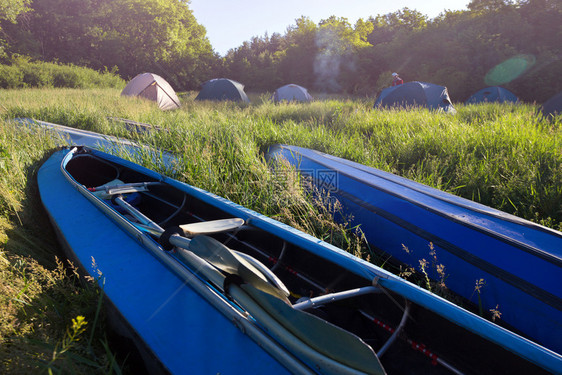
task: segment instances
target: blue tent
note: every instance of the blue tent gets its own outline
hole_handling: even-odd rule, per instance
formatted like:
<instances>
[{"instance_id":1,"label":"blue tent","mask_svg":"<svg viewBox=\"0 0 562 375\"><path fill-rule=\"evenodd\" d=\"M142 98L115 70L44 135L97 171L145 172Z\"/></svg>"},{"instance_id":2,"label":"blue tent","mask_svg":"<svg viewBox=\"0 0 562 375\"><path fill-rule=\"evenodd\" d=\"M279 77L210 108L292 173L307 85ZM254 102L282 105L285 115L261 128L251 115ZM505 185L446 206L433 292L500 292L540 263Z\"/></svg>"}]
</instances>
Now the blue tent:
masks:
<instances>
[{"instance_id":1,"label":"blue tent","mask_svg":"<svg viewBox=\"0 0 562 375\"><path fill-rule=\"evenodd\" d=\"M517 96L510 91L504 88L497 86L492 86L480 90L471 96L466 102L466 104L473 104L490 102L497 102L501 103L508 102L512 102L514 103L518 101Z\"/></svg>"},{"instance_id":2,"label":"blue tent","mask_svg":"<svg viewBox=\"0 0 562 375\"><path fill-rule=\"evenodd\" d=\"M196 100L210 100L221 101L226 100L250 102L244 90L244 85L238 82L224 78L220 78L216 79L212 79L202 84L202 89L195 99Z\"/></svg>"},{"instance_id":3,"label":"blue tent","mask_svg":"<svg viewBox=\"0 0 562 375\"><path fill-rule=\"evenodd\" d=\"M405 83L401 85L393 86L383 89L376 101L374 107L398 107L421 106L436 110L451 111L455 111L452 104L446 87L428 83L415 81Z\"/></svg>"},{"instance_id":4,"label":"blue tent","mask_svg":"<svg viewBox=\"0 0 562 375\"><path fill-rule=\"evenodd\" d=\"M562 115L562 91L554 96L544 103L541 110L544 117L553 117L557 116Z\"/></svg>"}]
</instances>

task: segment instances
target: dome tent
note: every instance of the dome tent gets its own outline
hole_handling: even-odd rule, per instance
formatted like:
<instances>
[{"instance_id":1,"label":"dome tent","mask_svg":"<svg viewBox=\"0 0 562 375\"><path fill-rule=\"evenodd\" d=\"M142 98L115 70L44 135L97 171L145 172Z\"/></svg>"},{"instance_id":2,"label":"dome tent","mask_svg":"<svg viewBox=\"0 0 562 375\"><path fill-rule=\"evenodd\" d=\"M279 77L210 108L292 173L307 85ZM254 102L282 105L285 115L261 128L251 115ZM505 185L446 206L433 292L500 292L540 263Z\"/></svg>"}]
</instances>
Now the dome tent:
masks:
<instances>
[{"instance_id":1,"label":"dome tent","mask_svg":"<svg viewBox=\"0 0 562 375\"><path fill-rule=\"evenodd\" d=\"M224 78L220 78L216 79L212 79L202 84L202 89L195 99L196 100L214 100L221 101L226 100L250 102L244 90L244 85L238 82Z\"/></svg>"},{"instance_id":2,"label":"dome tent","mask_svg":"<svg viewBox=\"0 0 562 375\"><path fill-rule=\"evenodd\" d=\"M447 112L455 110L451 101L446 87L424 82L413 81L383 89L376 101L374 107L398 107L421 106L437 110L442 110Z\"/></svg>"},{"instance_id":3,"label":"dome tent","mask_svg":"<svg viewBox=\"0 0 562 375\"><path fill-rule=\"evenodd\" d=\"M180 102L174 90L168 82L158 75L151 73L142 73L134 77L126 86L121 93L122 96L139 96L157 102L160 109L165 110L176 109L180 107Z\"/></svg>"},{"instance_id":4,"label":"dome tent","mask_svg":"<svg viewBox=\"0 0 562 375\"><path fill-rule=\"evenodd\" d=\"M512 102L514 103L518 101L517 96L510 91L502 87L496 86L492 86L480 90L471 96L466 102L466 104L470 104L498 102L499 103Z\"/></svg>"},{"instance_id":5,"label":"dome tent","mask_svg":"<svg viewBox=\"0 0 562 375\"><path fill-rule=\"evenodd\" d=\"M541 111L544 117L553 117L562 115L562 91L552 97L543 104Z\"/></svg>"},{"instance_id":6,"label":"dome tent","mask_svg":"<svg viewBox=\"0 0 562 375\"><path fill-rule=\"evenodd\" d=\"M291 101L308 102L312 100L312 96L308 93L307 89L301 86L294 84L289 84L276 89L272 97L273 101L278 102L285 100L286 101Z\"/></svg>"}]
</instances>

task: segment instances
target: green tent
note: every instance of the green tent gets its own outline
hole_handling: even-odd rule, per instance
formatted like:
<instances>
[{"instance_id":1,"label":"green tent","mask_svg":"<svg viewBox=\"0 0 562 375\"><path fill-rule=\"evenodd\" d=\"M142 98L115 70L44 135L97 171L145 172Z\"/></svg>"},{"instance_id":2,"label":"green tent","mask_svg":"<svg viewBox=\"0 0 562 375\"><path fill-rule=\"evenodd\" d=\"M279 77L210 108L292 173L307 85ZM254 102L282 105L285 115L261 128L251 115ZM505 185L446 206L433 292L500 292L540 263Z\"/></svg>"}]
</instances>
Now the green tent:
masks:
<instances>
[{"instance_id":1,"label":"green tent","mask_svg":"<svg viewBox=\"0 0 562 375\"><path fill-rule=\"evenodd\" d=\"M202 89L195 99L196 100L211 100L222 101L226 100L250 102L244 90L244 86L240 83L226 78L220 78L216 79L212 79L202 84Z\"/></svg>"}]
</instances>

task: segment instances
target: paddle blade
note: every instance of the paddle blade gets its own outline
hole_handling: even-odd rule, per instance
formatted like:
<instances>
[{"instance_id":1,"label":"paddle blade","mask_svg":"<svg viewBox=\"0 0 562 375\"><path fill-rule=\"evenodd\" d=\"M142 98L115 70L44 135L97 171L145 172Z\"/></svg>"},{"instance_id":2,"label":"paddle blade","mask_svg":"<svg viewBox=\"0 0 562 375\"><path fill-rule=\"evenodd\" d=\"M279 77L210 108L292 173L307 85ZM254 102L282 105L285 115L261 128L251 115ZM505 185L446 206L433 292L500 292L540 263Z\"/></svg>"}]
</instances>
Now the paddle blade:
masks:
<instances>
[{"instance_id":1,"label":"paddle blade","mask_svg":"<svg viewBox=\"0 0 562 375\"><path fill-rule=\"evenodd\" d=\"M244 224L244 220L240 218L232 218L230 219L225 219L201 222L181 225L179 226L184 232L186 236L192 237L197 235L201 235L217 233L225 232L234 230L239 228Z\"/></svg>"},{"instance_id":2,"label":"paddle blade","mask_svg":"<svg viewBox=\"0 0 562 375\"><path fill-rule=\"evenodd\" d=\"M227 247L218 241L210 237L204 236L195 236L190 243L189 250L221 270L228 273L240 276L244 281L253 285L260 290L267 293L275 296L287 302L288 293L286 289L282 290L269 283L263 273L243 258L237 255Z\"/></svg>"},{"instance_id":3,"label":"paddle blade","mask_svg":"<svg viewBox=\"0 0 562 375\"><path fill-rule=\"evenodd\" d=\"M370 374L385 374L383 367L373 349L357 336L320 318L301 310L296 310L289 304L269 294L264 293L251 285L245 284L240 287L273 318L286 329L316 351L340 363L357 370Z\"/></svg>"}]
</instances>

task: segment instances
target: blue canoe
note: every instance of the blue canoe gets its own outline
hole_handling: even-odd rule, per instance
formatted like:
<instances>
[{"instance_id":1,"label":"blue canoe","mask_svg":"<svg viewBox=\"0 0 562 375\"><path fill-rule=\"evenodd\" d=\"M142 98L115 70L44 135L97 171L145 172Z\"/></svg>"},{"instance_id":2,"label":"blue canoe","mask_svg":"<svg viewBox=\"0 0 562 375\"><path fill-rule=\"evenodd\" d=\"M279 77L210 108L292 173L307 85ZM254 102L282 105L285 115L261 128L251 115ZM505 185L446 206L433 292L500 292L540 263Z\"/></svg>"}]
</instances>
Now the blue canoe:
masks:
<instances>
[{"instance_id":1,"label":"blue canoe","mask_svg":"<svg viewBox=\"0 0 562 375\"><path fill-rule=\"evenodd\" d=\"M30 118L16 118L13 121L33 131L44 131L50 133L51 137L55 139L56 144L62 146L85 146L113 154L126 153L133 157L138 154L141 149L143 154L148 155L169 171L173 171L174 166L178 163L178 158L167 151L153 149L145 145L141 145L130 140L104 134L71 127ZM117 118L109 118L109 120L122 122L128 131L144 132L154 129L161 132L161 129L150 125Z\"/></svg>"},{"instance_id":2,"label":"blue canoe","mask_svg":"<svg viewBox=\"0 0 562 375\"><path fill-rule=\"evenodd\" d=\"M129 140L94 132L56 124L30 118L16 118L14 121L33 130L43 130L51 133L57 140L59 145L76 145L87 146L92 148L119 151L119 148L124 148L132 150L138 148L139 145Z\"/></svg>"},{"instance_id":3,"label":"blue canoe","mask_svg":"<svg viewBox=\"0 0 562 375\"><path fill-rule=\"evenodd\" d=\"M556 353L467 311L386 271L302 232L200 189L163 176L133 163L94 149L76 147L57 151L43 164L37 175L41 200L69 257L90 275L97 277L118 320L117 329L134 340L151 373L165 371L175 374L279 374L291 372L300 374L471 373L478 374L517 373L561 373L562 357Z\"/></svg>"},{"instance_id":4,"label":"blue canoe","mask_svg":"<svg viewBox=\"0 0 562 375\"><path fill-rule=\"evenodd\" d=\"M439 264L444 264L447 276L446 283L448 289L477 303L476 280L484 280L480 293L481 303L486 310L499 308L501 320L536 341L558 353L562 353L562 233L485 206L386 172L313 150L292 146L280 145L270 148L269 156L287 160L310 178L316 186L338 199L351 226L359 225L371 247L391 256L403 263L418 266L421 259L431 260L429 244L433 244Z\"/></svg>"}]
</instances>

